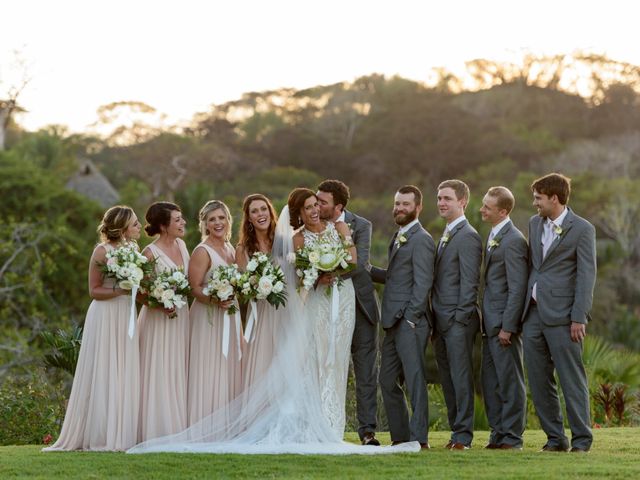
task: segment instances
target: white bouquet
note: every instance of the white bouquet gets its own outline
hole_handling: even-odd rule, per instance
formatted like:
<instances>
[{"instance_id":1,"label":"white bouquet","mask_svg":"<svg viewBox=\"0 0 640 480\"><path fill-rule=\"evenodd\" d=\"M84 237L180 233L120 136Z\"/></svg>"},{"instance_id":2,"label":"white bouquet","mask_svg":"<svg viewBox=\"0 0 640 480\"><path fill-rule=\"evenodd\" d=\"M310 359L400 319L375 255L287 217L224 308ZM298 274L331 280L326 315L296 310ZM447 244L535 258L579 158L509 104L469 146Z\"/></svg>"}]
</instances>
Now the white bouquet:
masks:
<instances>
[{"instance_id":1,"label":"white bouquet","mask_svg":"<svg viewBox=\"0 0 640 480\"><path fill-rule=\"evenodd\" d=\"M145 292L148 293L148 302L150 307L164 308L168 310L171 310L183 307L187 302L187 297L190 292L190 288L188 280L182 269L176 269L172 270L167 270L156 274L144 288ZM169 316L169 318L176 318L178 314L174 311Z\"/></svg>"},{"instance_id":2,"label":"white bouquet","mask_svg":"<svg viewBox=\"0 0 640 480\"><path fill-rule=\"evenodd\" d=\"M203 294L209 297L216 302L231 300L236 296L237 288L241 281L242 275L235 263L231 265L221 265L212 271L207 281L207 285L203 289ZM235 314L237 310L236 304L232 304L227 311L229 315Z\"/></svg>"},{"instance_id":3,"label":"white bouquet","mask_svg":"<svg viewBox=\"0 0 640 480\"><path fill-rule=\"evenodd\" d=\"M286 305L286 293L285 289L286 283L284 274L282 270L279 266L273 264L269 255L261 252L257 252L252 255L238 284L238 296L243 303L246 303L253 300L267 300L267 302L277 308L281 305Z\"/></svg>"},{"instance_id":4,"label":"white bouquet","mask_svg":"<svg viewBox=\"0 0 640 480\"><path fill-rule=\"evenodd\" d=\"M154 267L154 262L149 261L147 257L140 253L136 244L127 244L106 252L105 263L97 263L105 278L114 278L117 286L122 289L127 290L132 290L134 286L139 287L144 277L152 274Z\"/></svg>"},{"instance_id":5,"label":"white bouquet","mask_svg":"<svg viewBox=\"0 0 640 480\"><path fill-rule=\"evenodd\" d=\"M131 291L132 296L130 316L128 330L129 337L133 338L135 330L136 308L135 298L137 294L138 289L142 289L142 285L143 281L154 273L155 265L155 260L151 261L145 256L139 252L137 243L127 243L119 247L111 250L106 253L104 263L98 262L98 265L105 278L111 278L115 280L114 290L117 285L121 289Z\"/></svg>"},{"instance_id":6,"label":"white bouquet","mask_svg":"<svg viewBox=\"0 0 640 480\"><path fill-rule=\"evenodd\" d=\"M351 263L352 257L348 249L353 245L352 242L344 241L338 244L331 240L321 236L312 246L305 245L296 252L295 263L297 276L302 279L302 286L307 290L313 289L320 273L331 273L337 275L341 275L354 269L355 265Z\"/></svg>"}]
</instances>

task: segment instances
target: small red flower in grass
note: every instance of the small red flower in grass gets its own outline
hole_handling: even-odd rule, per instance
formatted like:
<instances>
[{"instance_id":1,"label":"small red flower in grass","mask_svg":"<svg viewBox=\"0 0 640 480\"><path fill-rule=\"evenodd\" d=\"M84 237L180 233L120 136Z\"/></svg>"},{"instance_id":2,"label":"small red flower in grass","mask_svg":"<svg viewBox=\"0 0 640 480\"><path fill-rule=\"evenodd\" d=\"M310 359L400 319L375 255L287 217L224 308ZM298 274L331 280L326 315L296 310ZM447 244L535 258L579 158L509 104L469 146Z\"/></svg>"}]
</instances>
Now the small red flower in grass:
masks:
<instances>
[{"instance_id":1,"label":"small red flower in grass","mask_svg":"<svg viewBox=\"0 0 640 480\"><path fill-rule=\"evenodd\" d=\"M597 423L594 423L593 428L596 429L600 429L601 427L601 425Z\"/></svg>"},{"instance_id":2,"label":"small red flower in grass","mask_svg":"<svg viewBox=\"0 0 640 480\"><path fill-rule=\"evenodd\" d=\"M46 434L43 438L42 440L43 444L47 445L51 443L53 439L53 438L51 434Z\"/></svg>"}]
</instances>

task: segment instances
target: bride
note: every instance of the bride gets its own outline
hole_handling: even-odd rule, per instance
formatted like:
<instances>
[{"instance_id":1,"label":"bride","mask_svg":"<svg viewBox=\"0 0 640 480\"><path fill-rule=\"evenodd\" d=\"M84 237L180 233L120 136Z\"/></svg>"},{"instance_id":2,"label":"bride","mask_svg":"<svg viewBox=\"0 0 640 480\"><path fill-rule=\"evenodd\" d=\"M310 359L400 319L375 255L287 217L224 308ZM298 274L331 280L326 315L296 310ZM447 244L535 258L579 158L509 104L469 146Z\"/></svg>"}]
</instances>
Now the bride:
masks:
<instances>
[{"instance_id":1,"label":"bride","mask_svg":"<svg viewBox=\"0 0 640 480\"><path fill-rule=\"evenodd\" d=\"M353 327L353 314L347 314L347 304L353 309L353 289L349 290L349 282L345 282L340 290L342 313L339 317L344 324L330 325L329 302L323 298L325 289L321 285L304 300L295 289L298 283L294 265L287 260L295 254L293 226L302 224L305 213L296 214L294 221L289 217L290 207L285 206L279 218L272 250L272 257L285 273L287 284L287 304L285 309L273 310L273 317L266 316L260 320L274 322L276 326L276 340L274 357L267 371L236 399L180 433L143 442L131 449L127 453L170 452L268 454L292 453L299 454L376 454L420 451L420 446L416 441L391 447L364 446L343 442L346 375L350 340ZM301 230L303 238L318 228L313 218L309 218L310 222ZM310 199L317 201L313 192L308 190L312 194L303 198L303 206ZM335 232L335 227L328 223L326 230ZM322 282L328 284L332 279L324 278ZM311 207L309 217L315 217ZM298 188L290 194L290 200ZM297 244L302 245L298 235Z\"/></svg>"},{"instance_id":2,"label":"bride","mask_svg":"<svg viewBox=\"0 0 640 480\"><path fill-rule=\"evenodd\" d=\"M331 274L321 274L315 290L311 290L305 300L306 313L312 323L312 334L314 339L315 371L318 377L322 411L326 419L339 436L343 436L345 424L345 404L351 342L355 325L355 293L351 279L343 280L339 287ZM294 250L322 242L340 246L343 239L351 241L351 232L344 222L334 223L321 220L319 215L318 200L314 192L305 188L297 188L290 193L288 204L292 227L298 229L293 238ZM351 246L352 264L357 262L355 246Z\"/></svg>"}]
</instances>

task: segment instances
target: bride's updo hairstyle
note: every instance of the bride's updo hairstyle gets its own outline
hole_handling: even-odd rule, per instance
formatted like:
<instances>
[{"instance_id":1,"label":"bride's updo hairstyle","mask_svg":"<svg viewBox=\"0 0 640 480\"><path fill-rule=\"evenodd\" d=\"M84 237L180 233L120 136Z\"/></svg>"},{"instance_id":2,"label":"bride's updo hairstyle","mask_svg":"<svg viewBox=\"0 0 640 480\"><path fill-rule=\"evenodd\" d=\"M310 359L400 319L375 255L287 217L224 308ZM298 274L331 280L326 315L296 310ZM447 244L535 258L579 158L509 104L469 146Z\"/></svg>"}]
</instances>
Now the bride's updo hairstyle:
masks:
<instances>
[{"instance_id":1,"label":"bride's updo hairstyle","mask_svg":"<svg viewBox=\"0 0 640 480\"><path fill-rule=\"evenodd\" d=\"M161 226L169 227L171 220L171 212L175 211L182 212L179 206L170 202L159 201L161 202L156 202L150 205L147 210L145 215L145 219L147 223L144 228L147 235L150 236L154 236L161 233Z\"/></svg>"},{"instance_id":2,"label":"bride's updo hairstyle","mask_svg":"<svg viewBox=\"0 0 640 480\"><path fill-rule=\"evenodd\" d=\"M304 206L305 201L311 196L315 196L315 192L307 188L300 187L293 190L289 195L287 203L289 209L290 221L290 225L295 229L299 228L303 225L300 215L300 213Z\"/></svg>"},{"instance_id":3,"label":"bride's updo hairstyle","mask_svg":"<svg viewBox=\"0 0 640 480\"><path fill-rule=\"evenodd\" d=\"M233 221L232 216L228 207L224 202L217 200L210 200L199 210L199 227L201 234L201 238L203 241L208 237L210 233L206 226L208 214L216 210L221 209L224 213L228 222L228 228L225 234L225 240L230 241L232 233L232 225Z\"/></svg>"},{"instance_id":4,"label":"bride's updo hairstyle","mask_svg":"<svg viewBox=\"0 0 640 480\"><path fill-rule=\"evenodd\" d=\"M134 213L130 207L122 205L118 205L110 208L106 211L101 222L97 228L97 233L99 234L101 242L118 242L123 240L125 232L129 226Z\"/></svg>"}]
</instances>

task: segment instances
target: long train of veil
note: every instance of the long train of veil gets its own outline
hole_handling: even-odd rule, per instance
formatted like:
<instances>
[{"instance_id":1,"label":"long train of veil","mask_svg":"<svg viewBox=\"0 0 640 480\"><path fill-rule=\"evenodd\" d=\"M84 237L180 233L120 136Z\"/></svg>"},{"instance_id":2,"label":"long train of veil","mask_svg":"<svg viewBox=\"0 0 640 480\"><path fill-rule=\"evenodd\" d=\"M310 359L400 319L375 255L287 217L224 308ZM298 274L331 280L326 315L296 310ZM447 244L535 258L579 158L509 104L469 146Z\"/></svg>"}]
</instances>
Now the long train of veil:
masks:
<instances>
[{"instance_id":1,"label":"long train of veil","mask_svg":"<svg viewBox=\"0 0 640 480\"><path fill-rule=\"evenodd\" d=\"M172 452L266 454L292 453L297 454L375 454L420 451L420 444L413 442L391 447L362 446L345 442L337 436L322 413L320 393L311 322L306 314L303 302L295 288L297 281L294 267L288 260L294 252L288 208L285 206L279 218L272 250L272 257L281 267L286 277L288 298L286 307L277 310L269 309L273 316L259 319L277 323L277 335L273 360L263 376L246 391L228 405L219 409L182 432L146 441L130 449L127 453Z\"/></svg>"}]
</instances>

